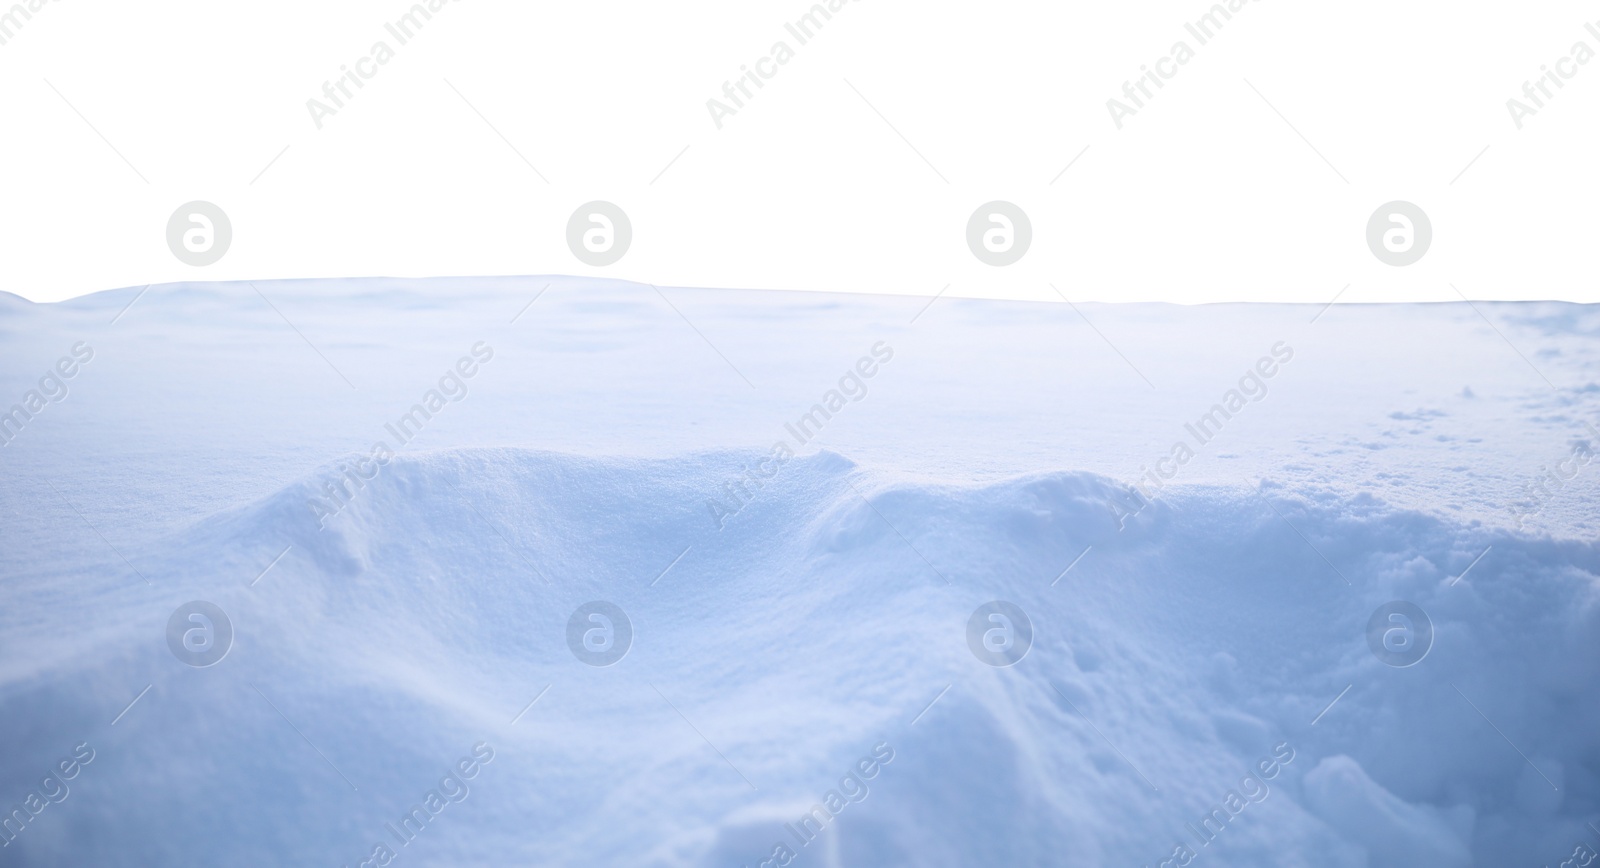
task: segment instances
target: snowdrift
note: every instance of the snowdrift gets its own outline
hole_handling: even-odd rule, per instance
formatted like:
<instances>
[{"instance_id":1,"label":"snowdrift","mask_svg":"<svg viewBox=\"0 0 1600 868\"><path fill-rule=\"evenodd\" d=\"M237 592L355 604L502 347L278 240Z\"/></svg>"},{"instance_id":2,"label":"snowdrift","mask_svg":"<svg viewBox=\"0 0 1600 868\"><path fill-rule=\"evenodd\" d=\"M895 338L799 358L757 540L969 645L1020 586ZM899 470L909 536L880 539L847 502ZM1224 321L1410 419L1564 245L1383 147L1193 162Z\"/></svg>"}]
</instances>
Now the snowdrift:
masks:
<instances>
[{"instance_id":1,"label":"snowdrift","mask_svg":"<svg viewBox=\"0 0 1600 868\"><path fill-rule=\"evenodd\" d=\"M1586 825L1600 816L1600 552L1594 543L1456 522L1342 491L1275 486L1177 484L1135 516L1118 518L1128 487L1093 473L1060 471L961 486L905 479L824 451L787 460L721 520L713 507L767 452L716 451L663 459L591 457L507 447L400 453L381 466L333 462L271 494L106 556L84 555L69 584L20 571L3 615L1 800L27 815L8 830L0 864L475 865L1134 865L1323 866L1553 864L1599 842ZM204 669L180 664L161 637L173 610L192 599L219 605L235 631L227 656ZM1411 666L1385 664L1369 642L1369 620L1392 600L1419 606L1431 623L1431 647ZM613 603L632 627L625 655L608 666L586 665L569 644L570 616L591 600ZM990 666L971 646L968 620L994 600L1025 612L1032 643L1012 666ZM26 799L80 742L95 752L70 781L70 800L33 813ZM50 613L71 610L72 630Z\"/></svg>"}]
</instances>

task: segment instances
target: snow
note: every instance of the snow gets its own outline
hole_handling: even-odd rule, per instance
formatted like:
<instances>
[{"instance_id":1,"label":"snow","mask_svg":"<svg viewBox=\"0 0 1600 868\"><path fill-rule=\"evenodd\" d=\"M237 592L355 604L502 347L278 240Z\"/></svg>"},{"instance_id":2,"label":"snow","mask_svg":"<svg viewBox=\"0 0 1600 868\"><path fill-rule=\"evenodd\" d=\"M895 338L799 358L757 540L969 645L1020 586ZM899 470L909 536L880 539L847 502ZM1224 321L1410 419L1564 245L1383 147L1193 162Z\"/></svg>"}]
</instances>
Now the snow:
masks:
<instances>
[{"instance_id":1,"label":"snow","mask_svg":"<svg viewBox=\"0 0 1600 868\"><path fill-rule=\"evenodd\" d=\"M1554 865L1600 843L1600 553L1593 539L1597 447L1600 309L1556 303L1355 306L1030 304L688 289L555 277L190 284L119 290L47 306L0 296L0 408L20 399L81 340L94 354L2 450L5 601L0 614L0 808L21 805L80 743L93 746L65 798L21 823L0 864L351 865L551 864L753 866L793 852L793 865ZM222 607L236 636L220 663L197 669L168 650L168 617L194 599ZM1032 623L1032 647L1014 666L987 666L968 648L968 616L990 600L1014 603ZM1368 645L1368 619L1389 601L1415 603L1432 622L1433 644L1414 666L1385 665ZM585 665L568 645L569 617L591 600L621 607L632 643L613 665ZM1280 343L1294 352L1204 444L1186 431ZM1130 488L1180 441L1194 453L1140 510ZM1564 460L1573 477L1532 496L1524 486ZM429 820L409 843L389 829L417 805ZM797 438L794 427L835 389L835 411ZM389 427L440 391L419 433ZM789 830L831 801L815 841ZM1210 836L1194 832L1219 808L1228 821ZM489 750L469 779L456 764Z\"/></svg>"}]
</instances>

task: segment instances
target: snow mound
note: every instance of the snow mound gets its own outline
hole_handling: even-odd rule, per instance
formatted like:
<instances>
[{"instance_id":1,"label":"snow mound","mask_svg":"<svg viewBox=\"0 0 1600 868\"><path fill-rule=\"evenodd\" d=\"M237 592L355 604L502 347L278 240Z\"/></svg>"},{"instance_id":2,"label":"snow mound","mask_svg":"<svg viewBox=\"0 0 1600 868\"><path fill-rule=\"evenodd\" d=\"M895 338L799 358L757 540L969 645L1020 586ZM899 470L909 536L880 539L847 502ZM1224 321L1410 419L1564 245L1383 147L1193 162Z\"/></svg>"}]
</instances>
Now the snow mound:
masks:
<instances>
[{"instance_id":1,"label":"snow mound","mask_svg":"<svg viewBox=\"0 0 1600 868\"><path fill-rule=\"evenodd\" d=\"M1124 522L1125 486L1096 474L1052 471L981 484L937 484L876 473L828 451L771 463L766 452L715 451L664 459L588 457L515 448L462 448L333 462L255 502L221 511L82 572L75 632L46 617L6 614L0 715L13 722L0 766L0 797L20 801L50 768L37 762L87 740L97 756L72 783L73 808L34 815L5 850L9 864L352 864L389 848L405 864L752 865L1015 865L1156 865L1186 855L1212 865L1459 865L1560 859L1600 809L1600 550L1591 542L1521 535L1392 507L1370 496L1181 484ZM235 630L228 656L206 669L181 664L165 643L167 618L191 599L221 606ZM1420 606L1432 625L1431 648L1412 666L1386 664L1368 643L1369 620L1391 600ZM1020 609L1032 630L1026 654L1005 667L979 657L968 622L995 600ZM590 601L612 603L632 628L624 656L592 666L574 648L570 621ZM24 595L22 612L59 604Z\"/></svg>"}]
</instances>

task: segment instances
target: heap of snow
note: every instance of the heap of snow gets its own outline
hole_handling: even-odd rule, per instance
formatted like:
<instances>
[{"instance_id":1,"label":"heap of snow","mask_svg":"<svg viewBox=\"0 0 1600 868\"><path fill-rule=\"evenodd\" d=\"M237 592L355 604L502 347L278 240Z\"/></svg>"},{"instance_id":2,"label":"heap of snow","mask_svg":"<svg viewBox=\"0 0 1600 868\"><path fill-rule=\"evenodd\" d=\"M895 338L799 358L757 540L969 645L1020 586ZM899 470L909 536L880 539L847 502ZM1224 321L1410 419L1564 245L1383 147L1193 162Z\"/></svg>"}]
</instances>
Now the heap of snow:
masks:
<instances>
[{"instance_id":1,"label":"heap of snow","mask_svg":"<svg viewBox=\"0 0 1600 868\"><path fill-rule=\"evenodd\" d=\"M356 487L329 521L309 507L346 468L334 462L276 492L124 553L157 590L121 581L112 559L50 605L75 604L82 630L64 631L49 617L7 617L3 797L20 803L57 755L86 740L97 756L72 783L71 801L29 822L4 851L9 864L355 864L392 851L399 864L814 865L1467 865L1566 859L1600 809L1600 552L1595 545L1458 525L1368 498L1234 486L1179 486L1122 524L1111 505L1127 487L1095 474L1059 471L966 485L894 481L829 451L792 458L723 523L707 502L765 452L709 452L670 459L594 458L505 447L399 454ZM192 598L221 605L237 632L230 655L205 670L179 664L161 640L171 610ZM1367 619L1387 601L1410 600L1431 616L1435 645L1418 665L1384 665L1367 647ZM632 648L612 667L585 666L567 647L567 617L592 599L617 604L632 623ZM967 646L967 617L994 599L1018 605L1033 624L1031 651L1009 668L983 664ZM451 770L475 752L492 751L469 780ZM145 683L151 691L109 725Z\"/></svg>"}]
</instances>

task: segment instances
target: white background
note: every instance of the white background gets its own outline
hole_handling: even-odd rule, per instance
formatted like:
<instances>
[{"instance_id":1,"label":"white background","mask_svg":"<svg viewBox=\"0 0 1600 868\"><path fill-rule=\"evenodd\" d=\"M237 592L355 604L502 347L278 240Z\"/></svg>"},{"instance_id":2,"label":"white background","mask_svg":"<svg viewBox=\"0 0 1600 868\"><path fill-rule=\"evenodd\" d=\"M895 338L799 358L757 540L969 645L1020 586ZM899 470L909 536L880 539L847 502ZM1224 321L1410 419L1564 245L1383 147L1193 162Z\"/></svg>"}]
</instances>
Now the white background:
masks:
<instances>
[{"instance_id":1,"label":"white background","mask_svg":"<svg viewBox=\"0 0 1600 868\"><path fill-rule=\"evenodd\" d=\"M383 29L409 7L397 2L141 3L51 0L1 47L0 290L49 301L115 287L179 281L385 275L592 274L661 284L895 293L1056 300L1052 282L1074 300L1365 302L1471 298L1595 300L1598 60L1591 62L1518 131L1505 103L1580 40L1600 48L1583 23L1600 21L1600 3L1298 3L1252 0L1203 48L1182 27L1206 12L1204 0L1100 4L850 2L803 48L782 28L809 8L796 2L584 3L451 2L405 47ZM576 206L595 198L616 202L632 216L635 242L623 261L603 269L581 265L565 246L565 224ZM1032 216L1034 245L1022 262L1001 269L978 263L963 240L968 215L991 199L1014 201ZM212 200L232 217L235 242L223 261L203 269L180 264L165 245L165 222L180 203ZM1395 198L1416 202L1431 216L1435 241L1419 264L1385 267L1367 250L1363 228L1376 207ZM1198 55L1119 131L1105 103L1182 38ZM782 39L797 53L736 116L715 127L705 103ZM318 131L305 103L382 39L397 55Z\"/></svg>"}]
</instances>

